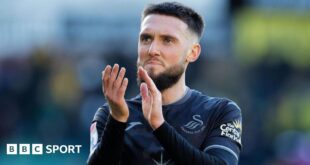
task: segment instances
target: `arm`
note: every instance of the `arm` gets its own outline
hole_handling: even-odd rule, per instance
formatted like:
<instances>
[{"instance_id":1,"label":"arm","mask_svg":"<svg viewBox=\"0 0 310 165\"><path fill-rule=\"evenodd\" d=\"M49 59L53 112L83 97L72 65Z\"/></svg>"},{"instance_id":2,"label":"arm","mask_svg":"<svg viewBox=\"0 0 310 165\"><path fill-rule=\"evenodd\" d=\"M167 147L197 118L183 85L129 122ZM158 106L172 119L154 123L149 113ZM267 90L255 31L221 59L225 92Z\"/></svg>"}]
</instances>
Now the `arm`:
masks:
<instances>
[{"instance_id":1,"label":"arm","mask_svg":"<svg viewBox=\"0 0 310 165\"><path fill-rule=\"evenodd\" d=\"M186 139L184 138L179 134L177 132L173 127L166 122L165 122L158 128L153 132L156 137L165 149L169 155L173 158L174 161L176 161L176 164L182 164L186 165L187 164L204 165L208 164L213 165L225 165L224 161L215 155L205 153L196 148L189 143L188 143Z\"/></svg>"},{"instance_id":2,"label":"arm","mask_svg":"<svg viewBox=\"0 0 310 165\"><path fill-rule=\"evenodd\" d=\"M175 129L166 122L164 123L158 128L153 132L154 134L169 154L175 160L177 164L195 164L199 165L206 164L218 165L216 164L234 165L238 164L238 159L240 151L241 145L241 129L242 123L241 112L239 108L235 106L237 104L229 104L234 102L228 102L228 104L221 109L217 109L218 113L214 117L215 119L211 122L215 124L210 124L211 130L210 134L203 140L205 141L202 147L204 147L202 151L188 143L186 139L181 136Z\"/></svg>"},{"instance_id":3,"label":"arm","mask_svg":"<svg viewBox=\"0 0 310 165\"><path fill-rule=\"evenodd\" d=\"M202 151L197 148L193 146L183 137L179 134L177 132L172 126L165 122L157 129L153 132L156 137L165 149L170 156L175 160L177 164L182 164L187 165L185 164L206 165L236 165L238 162L234 155L227 151L220 148L215 148L209 151Z\"/></svg>"},{"instance_id":4,"label":"arm","mask_svg":"<svg viewBox=\"0 0 310 165\"><path fill-rule=\"evenodd\" d=\"M104 95L108 103L109 109L107 113L103 108L100 114L100 108L98 112L98 121L95 114L95 121L92 125L91 129L91 133L93 136L92 128L98 128L99 131L94 133L97 142L91 143L94 144L87 164L98 164L102 163L109 164L118 164L120 160L124 141L124 132L129 115L129 110L126 102L124 98L125 93L128 83L128 79L124 77L126 72L125 68L121 68L119 72L119 65L115 63L113 69L108 65L102 73L102 87Z\"/></svg>"},{"instance_id":5,"label":"arm","mask_svg":"<svg viewBox=\"0 0 310 165\"><path fill-rule=\"evenodd\" d=\"M242 123L241 112L238 106L234 106L237 104L230 104L234 102L228 102L228 104L221 109L217 109L218 113L214 117L213 124L210 124L211 130L210 135L205 138L202 151L188 143L186 139L179 134L175 129L166 122L165 122L158 128L153 132L154 134L171 157L175 160L177 164L195 164L200 165L207 164L216 165L221 164L230 165L234 165L238 164L238 159L241 147L241 121Z\"/></svg>"},{"instance_id":6,"label":"arm","mask_svg":"<svg viewBox=\"0 0 310 165\"><path fill-rule=\"evenodd\" d=\"M97 143L92 147L90 155L87 164L91 165L100 164L109 164L113 165L118 163L121 157L121 153L123 148L124 139L124 135L125 129L127 124L116 120L112 117L109 115L105 126L104 128L103 123L98 121L94 123L98 130L95 134L97 133L99 138Z\"/></svg>"}]
</instances>

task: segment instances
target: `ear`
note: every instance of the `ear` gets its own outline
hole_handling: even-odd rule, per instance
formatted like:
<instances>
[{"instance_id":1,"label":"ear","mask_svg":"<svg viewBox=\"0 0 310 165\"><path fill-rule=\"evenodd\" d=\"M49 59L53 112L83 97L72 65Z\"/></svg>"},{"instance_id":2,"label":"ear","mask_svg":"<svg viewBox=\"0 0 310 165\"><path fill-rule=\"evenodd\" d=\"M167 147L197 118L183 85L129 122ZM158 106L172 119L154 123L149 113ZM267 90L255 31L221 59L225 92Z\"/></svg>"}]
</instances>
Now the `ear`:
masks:
<instances>
[{"instance_id":1,"label":"ear","mask_svg":"<svg viewBox=\"0 0 310 165\"><path fill-rule=\"evenodd\" d=\"M201 51L201 47L199 43L194 43L196 44L193 44L189 53L186 57L186 61L188 62L192 62L196 61L199 57Z\"/></svg>"}]
</instances>

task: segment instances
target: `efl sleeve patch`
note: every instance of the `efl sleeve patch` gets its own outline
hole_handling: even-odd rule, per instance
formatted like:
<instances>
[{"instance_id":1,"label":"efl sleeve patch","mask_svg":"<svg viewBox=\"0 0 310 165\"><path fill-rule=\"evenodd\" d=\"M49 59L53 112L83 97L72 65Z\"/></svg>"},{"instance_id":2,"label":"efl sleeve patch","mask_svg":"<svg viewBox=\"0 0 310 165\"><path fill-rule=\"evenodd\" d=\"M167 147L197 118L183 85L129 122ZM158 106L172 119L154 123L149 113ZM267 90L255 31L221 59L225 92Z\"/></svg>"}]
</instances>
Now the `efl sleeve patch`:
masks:
<instances>
[{"instance_id":1,"label":"efl sleeve patch","mask_svg":"<svg viewBox=\"0 0 310 165\"><path fill-rule=\"evenodd\" d=\"M96 147L97 146L98 138L98 133L97 129L96 125L97 127L97 122L95 122L91 125L90 130L90 152L92 153Z\"/></svg>"}]
</instances>

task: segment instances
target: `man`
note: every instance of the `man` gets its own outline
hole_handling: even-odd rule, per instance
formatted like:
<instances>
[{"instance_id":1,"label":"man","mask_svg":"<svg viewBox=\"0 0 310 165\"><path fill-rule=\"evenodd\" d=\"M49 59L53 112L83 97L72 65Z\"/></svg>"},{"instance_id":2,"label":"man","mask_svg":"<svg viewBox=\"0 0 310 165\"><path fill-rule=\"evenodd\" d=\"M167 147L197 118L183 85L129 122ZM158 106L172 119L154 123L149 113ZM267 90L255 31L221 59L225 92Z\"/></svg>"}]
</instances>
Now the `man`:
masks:
<instances>
[{"instance_id":1,"label":"man","mask_svg":"<svg viewBox=\"0 0 310 165\"><path fill-rule=\"evenodd\" d=\"M91 128L91 152L88 160L88 164L156 165L181 164L187 165L192 164L198 165L203 164L222 164L233 165L237 164L241 147L241 111L235 103L227 99L210 97L187 87L185 83L185 71L189 63L193 62L198 59L201 49L199 42L204 26L201 16L191 9L178 3L163 3L148 6L143 12L139 38L137 63L138 69L138 82L140 89L139 95L129 100L124 99L128 81L125 77L126 68L121 68L116 64L112 67L108 65L102 73L103 90L107 103L97 110Z\"/></svg>"}]
</instances>

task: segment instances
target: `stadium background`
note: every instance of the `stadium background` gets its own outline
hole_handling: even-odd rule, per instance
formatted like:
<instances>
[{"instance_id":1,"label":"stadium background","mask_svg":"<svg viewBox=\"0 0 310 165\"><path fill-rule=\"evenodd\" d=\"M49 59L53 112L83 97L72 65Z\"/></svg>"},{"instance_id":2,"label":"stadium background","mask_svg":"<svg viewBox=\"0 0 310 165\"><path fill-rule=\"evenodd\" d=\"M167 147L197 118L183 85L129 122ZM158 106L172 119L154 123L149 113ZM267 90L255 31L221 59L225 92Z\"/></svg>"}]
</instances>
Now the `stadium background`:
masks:
<instances>
[{"instance_id":1,"label":"stadium background","mask_svg":"<svg viewBox=\"0 0 310 165\"><path fill-rule=\"evenodd\" d=\"M85 164L89 149L89 126L97 107L105 103L101 90L101 70L108 64L118 63L128 68L129 86L126 98L129 98L137 94L136 77L137 39L139 30L140 14L145 4L156 1L88 0L0 0L0 164ZM239 165L306 165L310 164L310 59L310 0L304 0L194 0L183 0L182 2L194 8L204 15L206 22L206 32L201 42L203 50L200 59L195 63L190 65L187 75L187 84L191 87L213 96L225 96L234 100L240 105L243 115L243 148ZM9 156L4 153L7 143L79 144L83 145L81 154L64 155L22 156Z\"/></svg>"}]
</instances>

